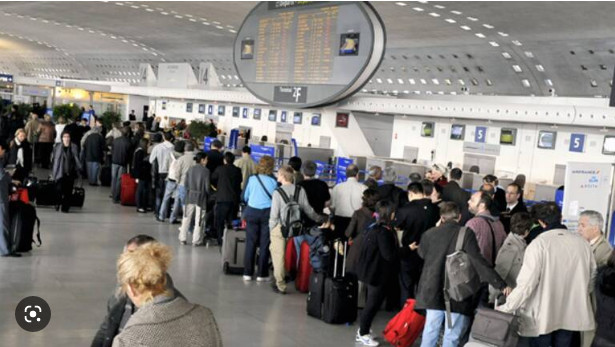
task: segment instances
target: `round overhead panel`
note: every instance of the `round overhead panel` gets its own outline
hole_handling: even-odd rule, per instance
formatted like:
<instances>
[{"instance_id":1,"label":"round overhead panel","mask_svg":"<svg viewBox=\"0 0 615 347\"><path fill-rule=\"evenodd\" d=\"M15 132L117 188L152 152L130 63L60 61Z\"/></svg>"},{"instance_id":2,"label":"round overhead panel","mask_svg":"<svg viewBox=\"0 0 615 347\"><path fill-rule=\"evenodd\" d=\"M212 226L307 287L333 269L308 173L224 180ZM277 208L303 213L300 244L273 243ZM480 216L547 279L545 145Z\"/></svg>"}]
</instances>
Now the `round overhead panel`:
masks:
<instances>
[{"instance_id":1,"label":"round overhead panel","mask_svg":"<svg viewBox=\"0 0 615 347\"><path fill-rule=\"evenodd\" d=\"M234 42L234 64L244 86L259 99L276 106L299 108L315 107L334 103L355 93L366 83L377 70L384 55L386 40L386 34L383 22L373 7L368 2L278 1L259 3L244 20Z\"/></svg>"}]
</instances>

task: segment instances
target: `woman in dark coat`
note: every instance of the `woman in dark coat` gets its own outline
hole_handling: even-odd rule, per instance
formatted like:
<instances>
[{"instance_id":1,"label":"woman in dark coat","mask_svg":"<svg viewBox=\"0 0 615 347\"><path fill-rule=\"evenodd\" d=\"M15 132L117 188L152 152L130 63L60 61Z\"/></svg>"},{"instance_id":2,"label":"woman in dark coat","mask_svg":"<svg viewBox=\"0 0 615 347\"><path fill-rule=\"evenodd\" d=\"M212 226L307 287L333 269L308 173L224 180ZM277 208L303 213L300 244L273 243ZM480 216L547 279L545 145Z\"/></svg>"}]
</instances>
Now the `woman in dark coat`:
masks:
<instances>
[{"instance_id":1,"label":"woman in dark coat","mask_svg":"<svg viewBox=\"0 0 615 347\"><path fill-rule=\"evenodd\" d=\"M361 248L361 252L357 268L357 274L359 279L368 285L366 305L361 314L359 329L356 336L356 342L369 346L377 345L370 332L373 319L381 306L387 294L387 284L398 275L397 270L397 243L394 229L391 227L395 207L392 202L384 200L377 203L375 210L376 220L364 234Z\"/></svg>"},{"instance_id":2,"label":"woman in dark coat","mask_svg":"<svg viewBox=\"0 0 615 347\"><path fill-rule=\"evenodd\" d=\"M70 133L66 131L62 133L62 142L57 144L54 148L53 153L52 179L56 182L56 190L59 198L56 210L60 210L60 204L63 213L68 213L70 207L74 181L81 169L81 164L79 157L77 146L71 142Z\"/></svg>"},{"instance_id":3,"label":"woman in dark coat","mask_svg":"<svg viewBox=\"0 0 615 347\"><path fill-rule=\"evenodd\" d=\"M363 235L367 227L373 220L373 216L375 209L376 203L380 200L380 196L376 190L372 189L367 189L363 192L362 201L362 207L354 212L349 225L345 232L346 237L349 239L349 247L347 259L347 271L350 273L356 273L356 268L360 254Z\"/></svg>"},{"instance_id":4,"label":"woman in dark coat","mask_svg":"<svg viewBox=\"0 0 615 347\"><path fill-rule=\"evenodd\" d=\"M151 164L149 163L147 151L148 151L149 140L146 138L141 138L139 142L139 146L134 153L131 174L138 182L136 200L137 208L137 212L145 214L148 203L149 192L151 185Z\"/></svg>"},{"instance_id":5,"label":"woman in dark coat","mask_svg":"<svg viewBox=\"0 0 615 347\"><path fill-rule=\"evenodd\" d=\"M592 347L598 347L615 346L615 251L613 251L606 266L601 267L598 271L596 282L596 301L597 305L596 316L596 323L597 325L595 337L593 341Z\"/></svg>"},{"instance_id":6,"label":"woman in dark coat","mask_svg":"<svg viewBox=\"0 0 615 347\"><path fill-rule=\"evenodd\" d=\"M30 144L26 138L26 133L23 129L19 129L14 133L15 137L10 143L9 147L10 151L9 154L8 164L15 165L16 169L13 175L13 180L22 181L28 177L32 168L32 149Z\"/></svg>"}]
</instances>

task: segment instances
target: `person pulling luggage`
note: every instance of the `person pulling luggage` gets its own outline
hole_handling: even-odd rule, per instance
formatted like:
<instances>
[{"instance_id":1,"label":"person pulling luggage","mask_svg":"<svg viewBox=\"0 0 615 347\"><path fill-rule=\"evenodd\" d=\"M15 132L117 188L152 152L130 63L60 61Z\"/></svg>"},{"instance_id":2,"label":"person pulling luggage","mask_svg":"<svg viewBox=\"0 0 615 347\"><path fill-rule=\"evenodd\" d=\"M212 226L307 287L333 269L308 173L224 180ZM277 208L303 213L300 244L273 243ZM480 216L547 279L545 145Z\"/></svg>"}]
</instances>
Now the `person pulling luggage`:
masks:
<instances>
[{"instance_id":1,"label":"person pulling luggage","mask_svg":"<svg viewBox=\"0 0 615 347\"><path fill-rule=\"evenodd\" d=\"M0 235L0 256L5 257L19 257L22 255L10 251L9 232L10 225L9 208L9 198L11 182L12 182L11 174L5 170L6 148L4 143L0 142L0 225L2 228L2 232Z\"/></svg>"},{"instance_id":2,"label":"person pulling luggage","mask_svg":"<svg viewBox=\"0 0 615 347\"><path fill-rule=\"evenodd\" d=\"M202 246L204 237L205 219L207 201L210 193L210 172L206 167L208 160L207 154L202 152L198 152L195 157L196 165L189 169L186 175L186 203L181 228L180 226L179 240L182 245L186 245L187 233L194 218L194 228L192 246Z\"/></svg>"}]
</instances>

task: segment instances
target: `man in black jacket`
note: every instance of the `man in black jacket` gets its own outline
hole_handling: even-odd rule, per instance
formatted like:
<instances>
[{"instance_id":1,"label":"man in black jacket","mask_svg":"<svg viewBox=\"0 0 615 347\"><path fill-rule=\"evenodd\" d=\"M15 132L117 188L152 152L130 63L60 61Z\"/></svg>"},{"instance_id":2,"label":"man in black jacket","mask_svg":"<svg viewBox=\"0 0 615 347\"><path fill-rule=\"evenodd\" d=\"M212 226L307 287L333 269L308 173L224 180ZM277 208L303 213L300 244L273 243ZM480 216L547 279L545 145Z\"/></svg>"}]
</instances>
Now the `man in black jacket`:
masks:
<instances>
[{"instance_id":1,"label":"man in black jacket","mask_svg":"<svg viewBox=\"0 0 615 347\"><path fill-rule=\"evenodd\" d=\"M129 138L130 134L130 127L124 127L121 131L122 135L113 141L112 152L112 198L115 203L120 203L120 196L121 184L120 179L122 174L126 173L128 166L131 162L132 146L131 142Z\"/></svg>"},{"instance_id":2,"label":"man in black jacket","mask_svg":"<svg viewBox=\"0 0 615 347\"><path fill-rule=\"evenodd\" d=\"M218 244L222 245L222 240L225 224L229 223L236 218L240 199L242 178L241 169L233 165L235 158L234 154L227 151L224 155L224 165L218 167L212 176L212 185L217 189L216 196L216 202L214 219L217 232Z\"/></svg>"},{"instance_id":3,"label":"man in black jacket","mask_svg":"<svg viewBox=\"0 0 615 347\"><path fill-rule=\"evenodd\" d=\"M471 217L468 208L468 202L471 196L470 192L467 191L462 188L459 183L462 177L462 172L459 168L455 168L451 170L450 175L450 179L446 186L443 188L442 197L442 201L450 201L456 203L460 209L462 217L460 224L464 225Z\"/></svg>"},{"instance_id":4,"label":"man in black jacket","mask_svg":"<svg viewBox=\"0 0 615 347\"><path fill-rule=\"evenodd\" d=\"M223 146L222 142L218 140L214 140L211 145L211 149L207 153L208 162L207 165L207 169L213 174L217 168L223 164L223 155L221 151Z\"/></svg>"},{"instance_id":5,"label":"man in black jacket","mask_svg":"<svg viewBox=\"0 0 615 347\"><path fill-rule=\"evenodd\" d=\"M85 140L83 147L82 154L86 163L88 181L91 186L98 186L98 174L102 163L104 159L105 140L100 132L101 130L99 127L95 126Z\"/></svg>"},{"instance_id":6,"label":"man in black jacket","mask_svg":"<svg viewBox=\"0 0 615 347\"><path fill-rule=\"evenodd\" d=\"M399 236L401 231L401 246L399 253L401 264L400 274L399 278L401 291L401 300L402 304L409 298L415 298L415 288L418 284L423 263L422 259L418 255L416 251L411 251L409 245L413 243L419 244L421 237L425 231L435 226L437 222L438 214L436 207L432 204L431 199L425 198L423 188L421 183L415 182L408 185L408 197L410 202L406 205L398 210L395 217L395 226L398 231Z\"/></svg>"},{"instance_id":7,"label":"man in black jacket","mask_svg":"<svg viewBox=\"0 0 615 347\"><path fill-rule=\"evenodd\" d=\"M507 234L510 232L510 222L513 215L517 213L523 212L527 212L527 209L524 203L519 199L521 195L521 190L520 186L515 183L510 183L506 188L506 207L505 211L500 214L500 220L504 227Z\"/></svg>"},{"instance_id":8,"label":"man in black jacket","mask_svg":"<svg viewBox=\"0 0 615 347\"><path fill-rule=\"evenodd\" d=\"M424 259L424 265L419 284L416 303L416 309L423 309L427 310L425 326L422 337L422 346L436 346L441 328L446 316L444 295L445 265L447 256L455 252L456 241L461 228L459 221L461 216L459 209L455 203L445 201L440 209L441 221L441 226L429 230L424 234L419 245L415 244L410 245L411 249L418 249L418 253ZM451 300L452 323L452 329L445 323L444 346L458 346L463 333L469 328L471 318L474 314L477 300L476 296L460 302ZM465 235L462 248L469 257L472 265L482 281L487 282L496 288L509 294L511 288L506 288L506 284L481 255L475 235L471 230L467 228Z\"/></svg>"},{"instance_id":9,"label":"man in black jacket","mask_svg":"<svg viewBox=\"0 0 615 347\"><path fill-rule=\"evenodd\" d=\"M498 212L497 214L493 214L494 216L506 210L506 191L498 186L499 182L497 177L493 175L486 175L483 179L483 183L489 184L493 186L494 190L494 194L493 199L495 208Z\"/></svg>"}]
</instances>

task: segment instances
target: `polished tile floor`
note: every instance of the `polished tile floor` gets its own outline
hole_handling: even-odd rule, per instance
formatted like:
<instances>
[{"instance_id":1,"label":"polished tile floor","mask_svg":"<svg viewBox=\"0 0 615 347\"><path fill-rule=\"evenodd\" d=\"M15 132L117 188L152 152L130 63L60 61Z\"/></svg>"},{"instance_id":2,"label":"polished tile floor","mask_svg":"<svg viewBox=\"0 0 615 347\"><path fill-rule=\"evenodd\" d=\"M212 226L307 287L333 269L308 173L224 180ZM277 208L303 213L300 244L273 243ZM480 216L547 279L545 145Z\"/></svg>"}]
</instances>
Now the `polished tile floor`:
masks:
<instances>
[{"instance_id":1,"label":"polished tile floor","mask_svg":"<svg viewBox=\"0 0 615 347\"><path fill-rule=\"evenodd\" d=\"M177 286L189 300L211 308L219 325L225 346L353 346L357 325L328 325L305 314L306 295L294 292L282 297L273 293L268 284L244 283L240 276L226 276L222 274L219 248L193 248L189 246L180 246L177 240L177 225L156 222L151 214L143 215L136 213L135 208L111 204L107 187L87 187L86 201L84 209L74 209L68 214L56 213L54 208L38 207L43 245L21 258L0 258L0 346L88 346L106 311L106 301L115 286L115 261L125 241L136 234L146 233L171 246L175 252L170 272ZM49 303L52 313L51 321L43 331L35 333L26 332L17 325L14 312L19 300L31 295L40 296ZM379 333L394 314L382 311L377 317L373 327Z\"/></svg>"}]
</instances>

